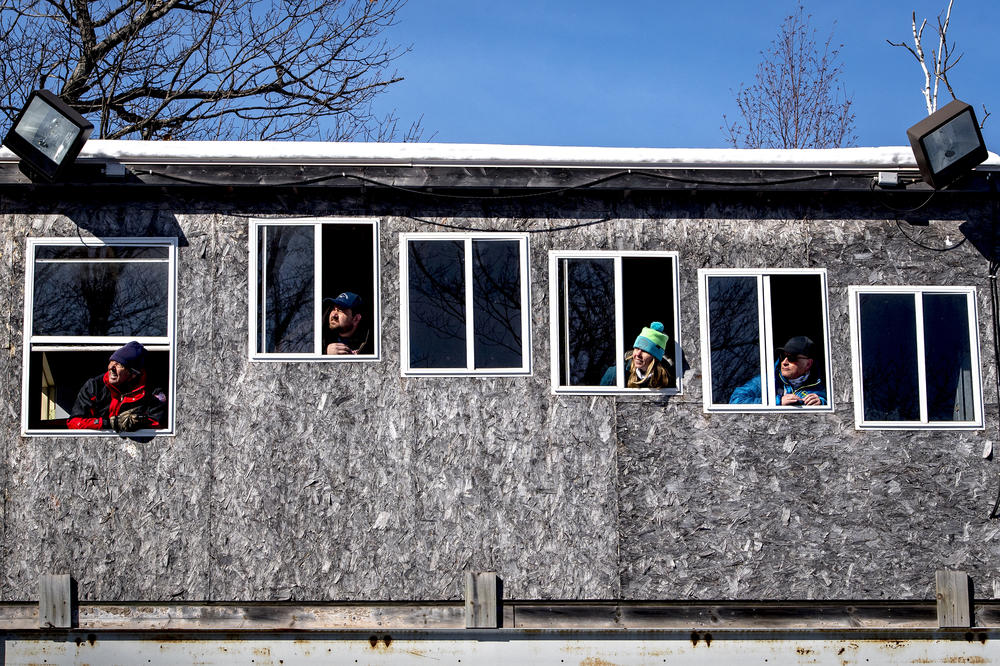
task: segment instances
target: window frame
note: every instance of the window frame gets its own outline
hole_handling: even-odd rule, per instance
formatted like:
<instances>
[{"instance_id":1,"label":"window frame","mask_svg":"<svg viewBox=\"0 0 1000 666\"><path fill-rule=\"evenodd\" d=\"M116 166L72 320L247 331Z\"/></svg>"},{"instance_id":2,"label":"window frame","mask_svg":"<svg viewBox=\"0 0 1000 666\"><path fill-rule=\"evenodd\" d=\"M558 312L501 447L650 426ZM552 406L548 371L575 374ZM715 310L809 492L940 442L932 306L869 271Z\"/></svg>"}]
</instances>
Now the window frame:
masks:
<instances>
[{"instance_id":1,"label":"window frame","mask_svg":"<svg viewBox=\"0 0 1000 666\"><path fill-rule=\"evenodd\" d=\"M657 397L683 395L683 361L679 288L679 252L663 250L551 250L549 256L550 346L551 385L553 394L570 395L605 395ZM674 345L674 356L675 388L625 388L624 363L616 363L616 386L568 386L560 384L560 308L563 299L558 278L558 264L561 259L576 259L613 260L614 274L616 359L622 359L628 350L626 336L621 323L623 319L622 259L630 257L667 257L673 260L673 269L671 277L673 290L674 329L665 331Z\"/></svg>"},{"instance_id":2,"label":"window frame","mask_svg":"<svg viewBox=\"0 0 1000 666\"><path fill-rule=\"evenodd\" d=\"M490 232L410 232L399 235L400 298L400 370L402 376L417 377L477 376L484 377L515 376L530 376L532 372L530 279L528 241L528 233ZM409 366L410 351L409 294L409 261L408 242L413 241L462 241L465 292L466 368L413 368ZM475 369L475 342L473 312L473 294L474 290L473 265L469 260L472 255L472 243L477 240L500 241L516 241L518 245L521 312L522 361L520 367Z\"/></svg>"},{"instance_id":3,"label":"window frame","mask_svg":"<svg viewBox=\"0 0 1000 666\"><path fill-rule=\"evenodd\" d=\"M943 286L929 285L907 286L872 286L848 285L855 424L855 430L985 430L978 315L978 292L975 286ZM908 294L913 296L915 309L918 396L921 419L917 421L868 421L864 420L863 367L859 306L861 294ZM970 316L968 321L971 363L973 378L973 406L975 419L968 421L928 421L927 386L924 350L923 294L948 294L965 295Z\"/></svg>"},{"instance_id":4,"label":"window frame","mask_svg":"<svg viewBox=\"0 0 1000 666\"><path fill-rule=\"evenodd\" d=\"M823 268L704 268L698 270L699 321L700 325L703 402L703 413L830 413L835 411L833 368L832 364L827 270ZM761 381L762 387L766 387L766 404L712 404L711 335L709 327L708 278L713 277L756 278L758 299L758 331L763 340L759 347L760 377L770 377L776 360L775 350L783 341L774 340L771 313L771 301L770 284L765 278L772 275L806 275L819 277L821 288L821 311L823 319L823 336L822 345L824 361L827 404L815 406L786 406L774 405L776 394L773 381Z\"/></svg>"},{"instance_id":5,"label":"window frame","mask_svg":"<svg viewBox=\"0 0 1000 666\"><path fill-rule=\"evenodd\" d=\"M30 358L33 351L72 352L107 351L109 355L126 343L133 340L139 341L149 351L165 351L168 355L168 427L161 429L145 429L127 433L131 437L175 436L176 432L176 314L177 255L178 239L174 237L111 237L95 238L73 237L27 237L25 249L25 284L22 363L21 437L121 437L119 433L105 430L29 429L30 377ZM32 333L34 314L34 270L37 248L53 246L72 247L163 247L167 249L167 314L167 330L165 336L36 336ZM134 260L134 263L163 260Z\"/></svg>"},{"instance_id":6,"label":"window frame","mask_svg":"<svg viewBox=\"0 0 1000 666\"><path fill-rule=\"evenodd\" d=\"M248 251L249 255L248 306L248 358L250 362L307 362L360 363L381 361L381 293L379 256L380 220L376 218L357 217L281 218L255 218L249 220ZM257 295L258 277L258 264L257 243L261 226L312 226L314 235L314 296L313 301L314 349L313 353L290 352L257 352L259 340L258 333L257 310L259 303ZM321 229L325 225L371 225L372 231L373 298L370 306L374 353L369 355L326 355L322 353L322 279L318 279L323 258Z\"/></svg>"}]
</instances>

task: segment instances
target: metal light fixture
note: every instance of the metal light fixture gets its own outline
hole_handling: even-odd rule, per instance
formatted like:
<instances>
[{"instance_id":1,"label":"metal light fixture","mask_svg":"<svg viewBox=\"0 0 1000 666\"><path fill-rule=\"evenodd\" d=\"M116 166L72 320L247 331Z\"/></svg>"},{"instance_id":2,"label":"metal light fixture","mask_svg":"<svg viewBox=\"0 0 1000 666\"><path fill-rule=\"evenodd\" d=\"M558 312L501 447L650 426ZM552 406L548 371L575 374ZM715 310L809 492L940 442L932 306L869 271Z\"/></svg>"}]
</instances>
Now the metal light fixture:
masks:
<instances>
[{"instance_id":1,"label":"metal light fixture","mask_svg":"<svg viewBox=\"0 0 1000 666\"><path fill-rule=\"evenodd\" d=\"M923 180L936 189L943 187L988 158L988 153L972 106L956 99L908 129L907 134Z\"/></svg>"},{"instance_id":2,"label":"metal light fixture","mask_svg":"<svg viewBox=\"0 0 1000 666\"><path fill-rule=\"evenodd\" d=\"M60 178L74 161L93 130L93 125L54 94L46 90L35 90L1 143L22 159L22 168L30 177L37 173L50 183Z\"/></svg>"}]
</instances>

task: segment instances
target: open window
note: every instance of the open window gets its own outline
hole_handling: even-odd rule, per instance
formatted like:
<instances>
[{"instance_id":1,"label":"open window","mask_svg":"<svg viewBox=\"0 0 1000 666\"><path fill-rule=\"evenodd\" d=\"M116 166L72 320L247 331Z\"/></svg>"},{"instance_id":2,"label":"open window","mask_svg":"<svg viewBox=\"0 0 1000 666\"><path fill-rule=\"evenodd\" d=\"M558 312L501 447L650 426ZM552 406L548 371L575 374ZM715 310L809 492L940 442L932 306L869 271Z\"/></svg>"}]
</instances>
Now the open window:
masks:
<instances>
[{"instance_id":1,"label":"open window","mask_svg":"<svg viewBox=\"0 0 1000 666\"><path fill-rule=\"evenodd\" d=\"M680 370L682 363L678 317L678 276L677 253L650 251L552 251L549 256L552 368L552 384L556 393L627 393L676 394L681 392ZM633 362L636 342L654 358ZM651 333L655 321L661 329Z\"/></svg>"},{"instance_id":2,"label":"open window","mask_svg":"<svg viewBox=\"0 0 1000 666\"><path fill-rule=\"evenodd\" d=\"M700 269L699 282L704 404L706 411L832 411L826 275L825 270L785 269Z\"/></svg>"},{"instance_id":3,"label":"open window","mask_svg":"<svg viewBox=\"0 0 1000 666\"><path fill-rule=\"evenodd\" d=\"M403 375L530 375L529 302L526 235L497 233L421 233L400 235L401 367Z\"/></svg>"},{"instance_id":4,"label":"open window","mask_svg":"<svg viewBox=\"0 0 1000 666\"><path fill-rule=\"evenodd\" d=\"M378 253L378 225L374 219L257 219L250 222L250 266L249 287L250 359L261 361L372 361L380 358L380 331Z\"/></svg>"},{"instance_id":5,"label":"open window","mask_svg":"<svg viewBox=\"0 0 1000 666\"><path fill-rule=\"evenodd\" d=\"M978 429L984 427L976 307L976 290L972 287L849 287L854 375L854 395L856 424L859 429Z\"/></svg>"},{"instance_id":6,"label":"open window","mask_svg":"<svg viewBox=\"0 0 1000 666\"><path fill-rule=\"evenodd\" d=\"M84 435L113 434L109 431L68 430L66 423L78 393L88 379L105 373L111 353L129 341L137 341L146 348L146 386L163 390L169 411L164 429L133 432L136 436L173 433L176 238L109 239L53 238L28 238L26 248L24 344L24 367L22 391L22 433L26 435Z\"/></svg>"}]
</instances>

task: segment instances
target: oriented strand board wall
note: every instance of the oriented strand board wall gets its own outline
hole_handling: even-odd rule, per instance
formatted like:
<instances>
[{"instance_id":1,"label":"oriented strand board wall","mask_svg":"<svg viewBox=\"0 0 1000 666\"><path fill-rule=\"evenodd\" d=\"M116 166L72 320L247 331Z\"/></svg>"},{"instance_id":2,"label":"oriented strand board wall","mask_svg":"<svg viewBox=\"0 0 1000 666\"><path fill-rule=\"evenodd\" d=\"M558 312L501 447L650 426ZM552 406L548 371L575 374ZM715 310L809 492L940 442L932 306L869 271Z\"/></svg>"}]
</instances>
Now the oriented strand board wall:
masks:
<instances>
[{"instance_id":1,"label":"oriented strand board wall","mask_svg":"<svg viewBox=\"0 0 1000 666\"><path fill-rule=\"evenodd\" d=\"M930 227L899 226L867 201L833 200L821 208L790 200L726 199L702 204L688 198L620 201L569 197L505 207L431 200L325 200L322 195L205 200L168 194L109 205L4 198L0 231L0 481L3 497L0 600L34 599L40 573L71 572L79 581L82 600L390 600L459 598L464 569L496 569L510 598L652 599L929 598L936 568L965 568L976 580L978 596L1000 596L999 524L985 519L997 490L997 466L979 455L997 425L985 260L969 242L944 254L921 248L903 237L904 231L933 247L962 239L958 224L988 225L988 210L930 209ZM23 438L19 435L24 236L76 236L179 236L176 437L141 443L115 438ZM401 378L399 372L398 233L438 230L414 217L486 229L550 229L610 216L608 222L530 236L533 375L527 378ZM382 360L379 364L247 363L247 215L376 215L381 218ZM666 249L680 252L681 323L686 361L685 394L667 400L553 395L550 388L547 252L552 249ZM858 432L854 430L846 294L848 284L976 284L979 294L988 430L973 432ZM817 415L706 415L702 413L696 270L702 267L827 267L837 412Z\"/></svg>"}]
</instances>

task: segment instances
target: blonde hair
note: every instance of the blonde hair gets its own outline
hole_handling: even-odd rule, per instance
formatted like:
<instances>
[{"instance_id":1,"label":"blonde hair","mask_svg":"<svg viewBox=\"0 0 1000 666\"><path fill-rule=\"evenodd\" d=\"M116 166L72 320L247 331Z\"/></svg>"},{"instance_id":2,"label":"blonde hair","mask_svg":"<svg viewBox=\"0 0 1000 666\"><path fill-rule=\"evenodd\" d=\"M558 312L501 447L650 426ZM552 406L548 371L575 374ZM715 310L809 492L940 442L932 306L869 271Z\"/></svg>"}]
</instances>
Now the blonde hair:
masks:
<instances>
[{"instance_id":1,"label":"blonde hair","mask_svg":"<svg viewBox=\"0 0 1000 666\"><path fill-rule=\"evenodd\" d=\"M644 379L640 380L637 375L635 364L633 363L626 379L626 388L666 388L669 384L671 380L671 372L665 363L658 361L653 356L650 360L649 369ZM634 350L626 353L625 357L626 365L632 360Z\"/></svg>"}]
</instances>

